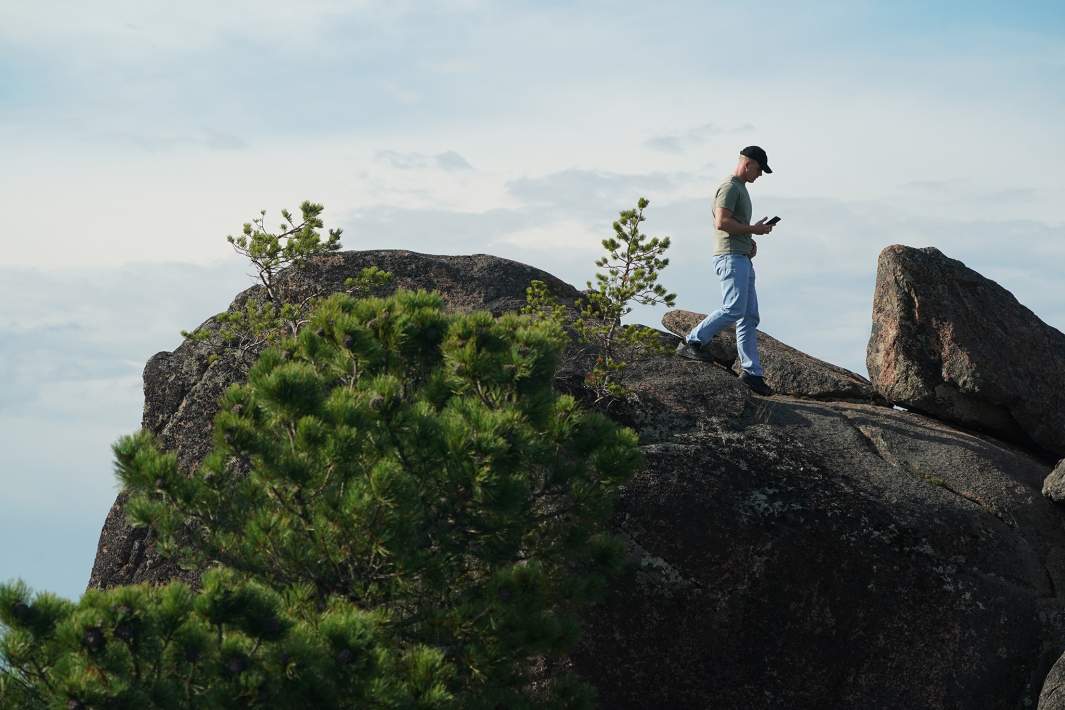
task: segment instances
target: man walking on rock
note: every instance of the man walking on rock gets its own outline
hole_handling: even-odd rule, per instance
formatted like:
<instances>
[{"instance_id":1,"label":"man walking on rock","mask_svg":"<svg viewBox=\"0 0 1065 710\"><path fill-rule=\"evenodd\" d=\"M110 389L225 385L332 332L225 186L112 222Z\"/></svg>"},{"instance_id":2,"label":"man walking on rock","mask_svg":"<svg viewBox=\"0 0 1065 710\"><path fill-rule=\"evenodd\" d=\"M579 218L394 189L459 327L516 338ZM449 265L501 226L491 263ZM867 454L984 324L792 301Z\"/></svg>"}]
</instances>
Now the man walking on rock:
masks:
<instances>
[{"instance_id":1,"label":"man walking on rock","mask_svg":"<svg viewBox=\"0 0 1065 710\"><path fill-rule=\"evenodd\" d=\"M758 308L752 259L758 248L751 236L768 234L774 229L774 223L766 223L766 217L751 225L752 205L746 184L753 182L764 173L772 173L764 150L756 145L742 149L735 172L717 188L714 204L715 241L714 268L721 282L722 306L710 314L691 331L677 349L677 354L687 358L712 361L708 346L715 335L728 325L735 324L736 340L742 371L739 379L758 395L768 396L774 393L764 381L757 345Z\"/></svg>"}]
</instances>

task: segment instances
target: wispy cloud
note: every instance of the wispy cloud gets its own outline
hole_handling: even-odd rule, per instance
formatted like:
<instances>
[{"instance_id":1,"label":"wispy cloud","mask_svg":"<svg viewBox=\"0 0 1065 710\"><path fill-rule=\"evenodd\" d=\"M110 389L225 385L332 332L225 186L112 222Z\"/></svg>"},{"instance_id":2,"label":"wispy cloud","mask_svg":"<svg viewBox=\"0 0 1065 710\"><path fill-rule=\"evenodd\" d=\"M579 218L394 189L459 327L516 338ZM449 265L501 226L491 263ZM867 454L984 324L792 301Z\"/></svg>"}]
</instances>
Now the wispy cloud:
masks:
<instances>
[{"instance_id":1,"label":"wispy cloud","mask_svg":"<svg viewBox=\"0 0 1065 710\"><path fill-rule=\"evenodd\" d=\"M751 132L755 130L754 124L746 123L728 128L724 128L714 123L707 123L677 134L655 136L645 141L644 145L653 150L673 154L682 154L706 144L710 139L719 136Z\"/></svg>"},{"instance_id":2,"label":"wispy cloud","mask_svg":"<svg viewBox=\"0 0 1065 710\"><path fill-rule=\"evenodd\" d=\"M682 176L668 173L624 174L602 171L572 168L540 176L520 178L508 181L506 185L507 191L526 204L560 208L572 214L601 214L610 206L617 210L634 207L638 197L665 193L676 187Z\"/></svg>"},{"instance_id":3,"label":"wispy cloud","mask_svg":"<svg viewBox=\"0 0 1065 710\"><path fill-rule=\"evenodd\" d=\"M212 314L225 309L235 294L251 284L241 273L243 266L236 260L212 268L177 264L138 264L120 268L90 269L48 272L32 269L0 268L0 301L21 304L0 316L0 379L4 384L0 413L51 413L56 416L78 416L81 407L108 408L107 383L137 381L146 359L159 350L176 347L181 341L179 330L192 329Z\"/></svg>"},{"instance_id":4,"label":"wispy cloud","mask_svg":"<svg viewBox=\"0 0 1065 710\"><path fill-rule=\"evenodd\" d=\"M98 131L97 137L123 149L159 154L183 150L232 151L240 151L248 149L252 145L247 141L229 132L208 128L198 128L185 126L175 129L162 126L144 129L131 126L124 128L115 126Z\"/></svg>"},{"instance_id":5,"label":"wispy cloud","mask_svg":"<svg viewBox=\"0 0 1065 710\"><path fill-rule=\"evenodd\" d=\"M924 179L908 181L899 185L898 192L908 200L922 200L952 207L972 206L976 210L986 209L993 204L996 210L1007 204L1012 205L1031 204L1043 197L1043 191L1034 187L1019 187L1008 185L999 185L992 188L985 183L980 183L970 179L952 180L941 180Z\"/></svg>"},{"instance_id":6,"label":"wispy cloud","mask_svg":"<svg viewBox=\"0 0 1065 710\"><path fill-rule=\"evenodd\" d=\"M282 3L265 3L252 0L235 0L221 4L203 0L196 0L153 6L131 0L102 0L91 6L75 2L60 2L21 4L6 4L0 8L0 37L15 45L30 41L46 45L61 44L82 48L93 45L123 53L151 55L169 51L186 53L225 43L239 35L266 43L311 39L339 18L356 13L373 12L376 6L384 13L383 3L354 0L306 0L298 6Z\"/></svg>"},{"instance_id":7,"label":"wispy cloud","mask_svg":"<svg viewBox=\"0 0 1065 710\"><path fill-rule=\"evenodd\" d=\"M447 151L433 155L428 155L415 152L402 152L391 150L379 150L375 156L376 160L398 170L414 170L430 168L435 168L448 172L472 171L473 167L463 156L452 150Z\"/></svg>"},{"instance_id":8,"label":"wispy cloud","mask_svg":"<svg viewBox=\"0 0 1065 710\"><path fill-rule=\"evenodd\" d=\"M442 169L449 172L474 170L466 159L455 151L447 151L433 157L437 166Z\"/></svg>"}]
</instances>

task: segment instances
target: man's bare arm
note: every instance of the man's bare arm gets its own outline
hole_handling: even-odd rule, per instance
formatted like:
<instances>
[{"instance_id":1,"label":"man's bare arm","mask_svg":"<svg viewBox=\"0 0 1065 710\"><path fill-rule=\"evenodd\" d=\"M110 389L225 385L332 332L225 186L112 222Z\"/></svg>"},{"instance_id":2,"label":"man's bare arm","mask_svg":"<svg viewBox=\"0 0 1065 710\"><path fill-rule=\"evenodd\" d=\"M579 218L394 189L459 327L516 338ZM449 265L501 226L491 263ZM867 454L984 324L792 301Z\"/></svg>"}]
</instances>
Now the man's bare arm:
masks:
<instances>
[{"instance_id":1,"label":"man's bare arm","mask_svg":"<svg viewBox=\"0 0 1065 710\"><path fill-rule=\"evenodd\" d=\"M746 225L739 222L735 219L732 212L725 207L715 208L715 227L732 235L762 235L770 233L773 229L773 225L764 224L767 218L764 217L754 224L750 225Z\"/></svg>"}]
</instances>

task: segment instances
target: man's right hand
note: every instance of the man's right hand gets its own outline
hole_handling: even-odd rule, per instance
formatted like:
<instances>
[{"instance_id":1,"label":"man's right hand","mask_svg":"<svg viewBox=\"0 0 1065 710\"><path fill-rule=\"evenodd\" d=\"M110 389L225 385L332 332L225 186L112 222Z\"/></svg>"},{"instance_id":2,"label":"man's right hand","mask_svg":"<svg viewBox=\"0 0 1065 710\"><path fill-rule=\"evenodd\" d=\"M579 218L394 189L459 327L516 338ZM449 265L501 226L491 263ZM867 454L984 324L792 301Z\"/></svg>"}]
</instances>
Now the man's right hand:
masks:
<instances>
[{"instance_id":1,"label":"man's right hand","mask_svg":"<svg viewBox=\"0 0 1065 710\"><path fill-rule=\"evenodd\" d=\"M762 235L769 234L773 229L775 225L766 224L767 217L763 217L757 222L751 225L750 224L751 234L758 235Z\"/></svg>"}]
</instances>

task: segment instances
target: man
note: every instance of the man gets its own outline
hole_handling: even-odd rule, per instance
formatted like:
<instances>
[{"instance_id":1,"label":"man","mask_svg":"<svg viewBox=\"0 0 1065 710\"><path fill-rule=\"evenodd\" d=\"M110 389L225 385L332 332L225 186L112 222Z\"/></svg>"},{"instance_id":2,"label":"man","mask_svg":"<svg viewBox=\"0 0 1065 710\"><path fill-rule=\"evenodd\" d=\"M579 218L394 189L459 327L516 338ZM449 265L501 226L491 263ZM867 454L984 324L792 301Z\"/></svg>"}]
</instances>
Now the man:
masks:
<instances>
[{"instance_id":1,"label":"man","mask_svg":"<svg viewBox=\"0 0 1065 710\"><path fill-rule=\"evenodd\" d=\"M721 307L710 314L689 333L677 349L678 355L693 359L712 360L708 346L714 336L728 325L735 324L736 340L742 371L739 379L758 395L769 396L774 393L764 381L757 348L757 327L759 320L754 271L751 261L758 248L751 236L769 234L775 228L763 218L751 225L752 205L746 185L755 181L764 173L772 173L764 150L757 146L748 146L741 151L734 173L717 188L714 204L715 243L714 268L720 279L723 299Z\"/></svg>"}]
</instances>

